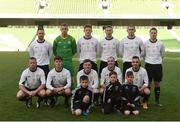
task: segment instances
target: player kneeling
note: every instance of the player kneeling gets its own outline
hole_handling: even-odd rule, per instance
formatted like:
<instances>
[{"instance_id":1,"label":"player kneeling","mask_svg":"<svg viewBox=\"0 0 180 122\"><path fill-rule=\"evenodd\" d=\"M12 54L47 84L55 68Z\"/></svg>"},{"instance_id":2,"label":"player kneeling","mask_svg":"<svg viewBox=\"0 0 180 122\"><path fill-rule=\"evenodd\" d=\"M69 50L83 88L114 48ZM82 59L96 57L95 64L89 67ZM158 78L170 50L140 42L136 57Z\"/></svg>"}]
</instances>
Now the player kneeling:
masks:
<instances>
[{"instance_id":1,"label":"player kneeling","mask_svg":"<svg viewBox=\"0 0 180 122\"><path fill-rule=\"evenodd\" d=\"M76 115L77 116L81 115L82 114L86 116L87 115L88 115L90 107L92 100L92 92L91 88L88 87L89 81L88 77L84 75L83 74L80 78L80 86L76 88L73 92L73 95L71 101L71 106L72 114Z\"/></svg>"},{"instance_id":2,"label":"player kneeling","mask_svg":"<svg viewBox=\"0 0 180 122\"><path fill-rule=\"evenodd\" d=\"M69 107L69 105L68 101L71 96L71 88L70 90L71 84L71 77L70 72L66 69L62 67L63 59L61 57L57 56L54 58L54 62L55 68L50 71L48 75L47 80L46 86L47 88L46 93L48 97L49 97L51 101L50 100L50 104L52 107L57 104L58 95L59 96L64 96L65 98L65 99L64 103L66 107Z\"/></svg>"},{"instance_id":3,"label":"player kneeling","mask_svg":"<svg viewBox=\"0 0 180 122\"><path fill-rule=\"evenodd\" d=\"M117 78L117 73L114 71L113 71L109 73L109 85L106 86L103 97L103 106L102 104L104 114L109 114L113 112L114 108L115 108L117 112L120 112L121 102L121 85Z\"/></svg>"},{"instance_id":4,"label":"player kneeling","mask_svg":"<svg viewBox=\"0 0 180 122\"><path fill-rule=\"evenodd\" d=\"M133 82L134 76L132 71L128 71L126 74L126 78L127 82L126 84L122 85L122 108L123 112L125 115L129 115L132 111L132 114L137 115L139 114L140 98L139 90L137 86L132 84L134 83Z\"/></svg>"},{"instance_id":5,"label":"player kneeling","mask_svg":"<svg viewBox=\"0 0 180 122\"><path fill-rule=\"evenodd\" d=\"M20 89L17 94L17 98L21 101L25 101L27 109L28 108L30 108L32 104L32 97L37 96L38 96L38 98L36 104L36 108L38 108L40 107L40 103L42 100L46 95L46 93L44 89L45 87L45 75L43 70L37 67L37 63L36 58L32 57L30 57L29 60L29 67L23 71L23 72L20 79L19 83L19 87Z\"/></svg>"}]
</instances>

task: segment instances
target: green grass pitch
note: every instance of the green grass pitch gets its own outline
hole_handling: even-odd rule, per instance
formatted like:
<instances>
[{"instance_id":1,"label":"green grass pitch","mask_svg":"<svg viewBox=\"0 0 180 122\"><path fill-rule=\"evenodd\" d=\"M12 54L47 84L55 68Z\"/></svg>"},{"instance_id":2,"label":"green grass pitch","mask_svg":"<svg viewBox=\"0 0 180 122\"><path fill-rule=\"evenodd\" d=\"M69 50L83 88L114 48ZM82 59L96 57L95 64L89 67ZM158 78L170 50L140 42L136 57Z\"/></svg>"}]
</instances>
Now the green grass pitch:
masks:
<instances>
[{"instance_id":1,"label":"green grass pitch","mask_svg":"<svg viewBox=\"0 0 180 122\"><path fill-rule=\"evenodd\" d=\"M87 117L79 116L81 117L76 117L72 115L70 109L66 109L63 105L62 99L59 100L61 104L56 107L52 108L42 105L40 109L36 109L35 106L29 109L26 108L24 104L16 99L16 94L18 90L18 82L22 71L26 68L27 64L28 52L1 52L0 55L1 58L0 63L1 64L0 69L0 120L19 120L17 121L24 120L22 121L29 120L58 120L64 120L68 121L73 120L111 120L139 120L180 120L180 104L179 106L180 96L179 97L180 89L179 90L180 83L179 81L180 77L180 53L166 53L163 65L164 67L163 72L164 70L164 77L161 83L161 103L164 105L161 107L157 107L153 105L154 101L154 95L153 90L149 101L150 105L148 110L141 110L139 116L122 116L116 114L116 113L108 115L104 115L101 113L101 109L97 107L93 107L90 112L90 113ZM75 72L77 71L78 63L75 58L74 63ZM122 60L119 60L120 68L122 67ZM51 64L51 68L54 66Z\"/></svg>"}]
</instances>

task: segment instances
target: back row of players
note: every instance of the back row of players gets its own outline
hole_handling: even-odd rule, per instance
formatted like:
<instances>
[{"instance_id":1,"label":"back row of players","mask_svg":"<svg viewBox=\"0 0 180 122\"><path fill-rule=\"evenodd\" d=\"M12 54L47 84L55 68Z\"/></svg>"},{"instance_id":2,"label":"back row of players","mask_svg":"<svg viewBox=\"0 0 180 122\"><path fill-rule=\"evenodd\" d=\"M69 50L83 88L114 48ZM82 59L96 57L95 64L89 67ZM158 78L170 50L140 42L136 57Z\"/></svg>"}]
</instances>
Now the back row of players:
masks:
<instances>
[{"instance_id":1,"label":"back row of players","mask_svg":"<svg viewBox=\"0 0 180 122\"><path fill-rule=\"evenodd\" d=\"M17 97L21 100L25 100L28 107L30 107L31 103L31 97L36 95L41 96L37 101L37 108L39 108L42 97L48 96L50 99L50 104L54 105L57 97L54 97L54 95L61 95L65 96L65 103L68 107L68 99L71 95L71 84L74 74L72 59L73 55L77 52L80 56L80 60L79 71L77 74L77 87L72 98L72 110L74 114L80 113L84 113L81 111L85 108L88 108L87 105L81 104L74 104L80 102L79 100L75 100L75 96L80 98L82 103L89 103L91 97L86 97L91 95L86 94L88 90L83 88L83 84L81 81L87 80L89 82L89 86L92 90L94 104L99 104L98 99L99 95L102 96L101 103L104 104L103 101L109 102L114 104L119 103L118 101L114 102L114 98L120 98L123 102L123 98L115 96L116 92L118 89L111 84L111 74L115 74L117 80L121 85L129 82L124 78L128 79L127 76L128 72L132 72L134 77L133 84L138 87L138 92L144 97L143 102L143 109L148 109L147 103L150 93L150 83L154 80L155 103L159 106L161 105L159 100L160 90L160 82L162 79L162 61L164 53L164 46L162 42L157 39L157 28L151 28L149 32L151 38L144 43L143 43L141 39L135 36L135 26L128 26L127 28L128 36L123 39L120 42L112 36L113 30L113 26L106 26L104 30L106 35L104 39L99 42L96 38L92 37L92 25L84 25L84 31L85 35L77 41L77 46L75 40L72 36L68 35L68 25L64 23L60 25L61 34L54 40L53 47L44 38L45 33L43 28L39 28L37 32L38 39L31 43L29 50L30 56L29 63L29 67L23 72L19 83L20 87L20 91L17 93ZM123 64L123 74L122 76L121 71L118 67L117 56L122 56ZM52 54L53 52L55 56L54 60L55 68L49 72L49 65ZM105 94L109 89L115 95L107 95L112 97L113 100L106 99ZM100 56L100 60L99 77L98 74L96 60L98 55ZM140 58L145 58L145 69L141 66L140 62ZM136 108L131 99L126 105L130 107ZM135 88L129 88L132 92L136 92ZM128 98L124 98L124 100L130 99L130 95L126 94ZM125 95L122 91L121 96ZM45 77L43 78L43 73L45 73ZM47 89L45 91L45 83ZM125 87L126 91L129 87ZM135 111L135 115L139 112ZM107 107L106 109L111 110ZM78 111L75 112L76 108ZM86 75L88 79L85 78ZM103 96L105 97L103 100ZM129 112L125 112L126 114Z\"/></svg>"}]
</instances>

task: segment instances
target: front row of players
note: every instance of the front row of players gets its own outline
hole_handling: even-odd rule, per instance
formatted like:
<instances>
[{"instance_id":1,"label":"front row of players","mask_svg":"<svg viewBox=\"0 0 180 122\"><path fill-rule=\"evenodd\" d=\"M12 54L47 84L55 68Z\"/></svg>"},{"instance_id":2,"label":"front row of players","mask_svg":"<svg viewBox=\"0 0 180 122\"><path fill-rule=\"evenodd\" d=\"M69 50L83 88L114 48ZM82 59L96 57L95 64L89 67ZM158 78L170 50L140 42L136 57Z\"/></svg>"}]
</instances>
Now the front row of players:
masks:
<instances>
[{"instance_id":1,"label":"front row of players","mask_svg":"<svg viewBox=\"0 0 180 122\"><path fill-rule=\"evenodd\" d=\"M49 73L47 78L47 82L45 82L45 76L43 70L37 67L37 63L36 58L33 57L29 58L29 67L25 70L23 72L20 79L19 86L20 89L17 94L17 98L22 101L25 101L27 107L30 108L32 104L32 97L37 96L38 98L36 102L36 107L38 108L40 107L40 103L44 98L48 98L48 104L52 106L56 105L58 96L62 96L66 98L64 102L67 107L69 106L68 100L72 95L71 102L71 109L73 114L78 115L87 115L92 102L97 103L99 94L100 92L101 99L101 103L103 112L107 114L113 112L114 109L118 112L122 111L126 115L130 114L131 112L136 115L139 114L140 95L144 97L143 102L143 108L147 109L147 102L150 94L150 90L148 88L148 79L146 70L140 66L140 61L138 57L133 57L132 62L132 68L128 69L126 73L126 79L124 84L122 84L121 72L119 68L115 66L115 61L113 57L109 57L107 61L108 65L107 67L103 69L101 77L100 90L98 90L99 83L98 79L98 75L95 70L91 69L92 65L90 60L85 60L83 63L83 69L77 73L77 88L71 93L71 79L70 72L66 69L62 67L62 58L58 56L54 58L54 63L55 67ZM137 77L134 80L134 75Z\"/></svg>"}]
</instances>

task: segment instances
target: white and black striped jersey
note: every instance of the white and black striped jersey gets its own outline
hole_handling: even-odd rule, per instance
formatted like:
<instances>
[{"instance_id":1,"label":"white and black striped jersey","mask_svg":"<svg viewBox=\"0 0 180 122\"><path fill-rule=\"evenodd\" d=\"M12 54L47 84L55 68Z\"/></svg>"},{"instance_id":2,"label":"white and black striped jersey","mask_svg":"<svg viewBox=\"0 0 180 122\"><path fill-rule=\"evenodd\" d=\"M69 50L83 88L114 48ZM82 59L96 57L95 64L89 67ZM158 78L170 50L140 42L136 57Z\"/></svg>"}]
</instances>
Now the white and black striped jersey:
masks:
<instances>
[{"instance_id":1,"label":"white and black striped jersey","mask_svg":"<svg viewBox=\"0 0 180 122\"><path fill-rule=\"evenodd\" d=\"M111 39L104 38L103 41L102 39L99 45L99 52L101 57L101 61L107 62L107 59L112 56L113 57L114 57L116 62L117 58L117 57L119 53L119 40L115 38L112 37Z\"/></svg>"},{"instance_id":2,"label":"white and black striped jersey","mask_svg":"<svg viewBox=\"0 0 180 122\"><path fill-rule=\"evenodd\" d=\"M48 42L47 41L41 42L37 41L39 40L35 40L30 44L29 49L30 58L31 57L35 57L37 60L37 65L41 66L44 65L48 65L50 64L50 60L53 52L52 49L52 45Z\"/></svg>"},{"instance_id":3,"label":"white and black striped jersey","mask_svg":"<svg viewBox=\"0 0 180 122\"><path fill-rule=\"evenodd\" d=\"M70 72L66 69L64 68L60 71L59 72L54 69L56 68L54 68L48 73L46 87L49 89L53 90L53 88L63 87L64 89L72 87L71 86L71 77Z\"/></svg>"},{"instance_id":4,"label":"white and black striped jersey","mask_svg":"<svg viewBox=\"0 0 180 122\"><path fill-rule=\"evenodd\" d=\"M132 67L126 70L126 73L129 72L127 71L132 71L134 76L133 84L138 86L138 88L141 88L144 84L144 86L148 87L149 83L149 81L146 69L145 69L142 67L140 67L138 71L134 71ZM125 83L127 83L127 80L125 80ZM125 73L125 78L126 76L126 75Z\"/></svg>"},{"instance_id":5,"label":"white and black striped jersey","mask_svg":"<svg viewBox=\"0 0 180 122\"><path fill-rule=\"evenodd\" d=\"M81 86L80 85L80 78L82 75L86 75L88 77L89 81L89 87L95 89L97 89L99 86L98 74L97 73L95 70L91 69L91 72L88 74L87 75L84 71L84 69L80 70L77 74L77 87Z\"/></svg>"},{"instance_id":6,"label":"white and black striped jersey","mask_svg":"<svg viewBox=\"0 0 180 122\"><path fill-rule=\"evenodd\" d=\"M98 46L99 48L98 40L96 38L92 37L88 39L84 37L83 37L79 39L77 43L77 52L80 56L80 63L84 63L82 62L86 59L90 59L92 61L96 62L96 57L98 53Z\"/></svg>"},{"instance_id":7,"label":"white and black striped jersey","mask_svg":"<svg viewBox=\"0 0 180 122\"><path fill-rule=\"evenodd\" d=\"M105 69L104 67L101 73L101 76L100 85L104 85L102 84L108 85L109 83L109 74L111 71L107 68L109 67L105 67ZM116 65L113 71L115 71L117 73L117 77L118 81L122 84L122 76L121 69L118 67Z\"/></svg>"},{"instance_id":8,"label":"white and black striped jersey","mask_svg":"<svg viewBox=\"0 0 180 122\"><path fill-rule=\"evenodd\" d=\"M28 69L30 68L25 69L22 73L19 83L19 85L22 85L29 89L37 89L41 84L45 84L46 83L45 79L45 75L43 70L37 67L36 71L33 72Z\"/></svg>"},{"instance_id":9,"label":"white and black striped jersey","mask_svg":"<svg viewBox=\"0 0 180 122\"><path fill-rule=\"evenodd\" d=\"M160 40L155 41L157 42L152 42L149 40L148 39L145 43L145 62L151 64L162 64L162 60L165 52L165 48L163 44Z\"/></svg>"},{"instance_id":10,"label":"white and black striped jersey","mask_svg":"<svg viewBox=\"0 0 180 122\"><path fill-rule=\"evenodd\" d=\"M136 37L131 39L127 37L123 38L121 42L120 43L119 48L119 52L122 57L123 61L124 62L132 62L132 57L134 56L138 56L139 58L144 56L144 46L143 41L139 38L135 36Z\"/></svg>"}]
</instances>

